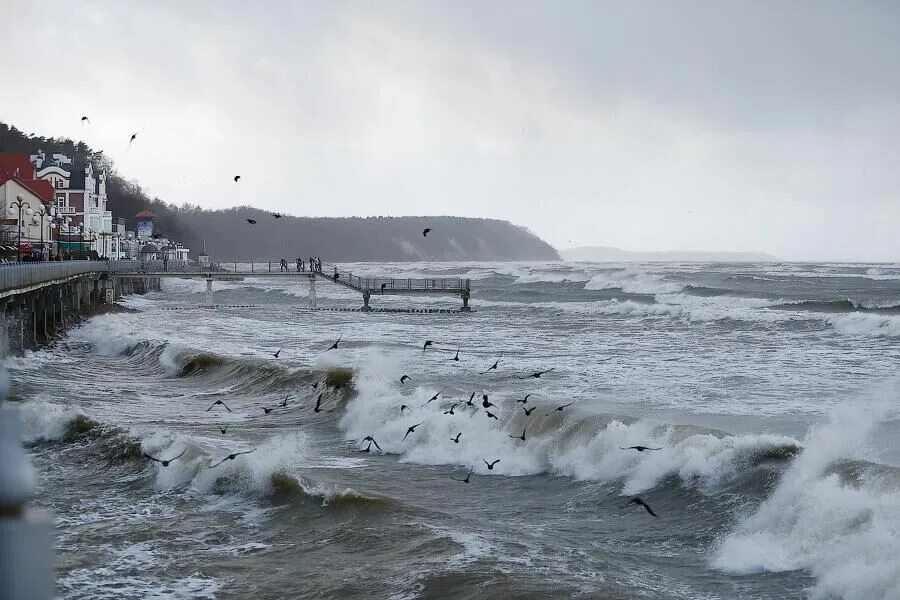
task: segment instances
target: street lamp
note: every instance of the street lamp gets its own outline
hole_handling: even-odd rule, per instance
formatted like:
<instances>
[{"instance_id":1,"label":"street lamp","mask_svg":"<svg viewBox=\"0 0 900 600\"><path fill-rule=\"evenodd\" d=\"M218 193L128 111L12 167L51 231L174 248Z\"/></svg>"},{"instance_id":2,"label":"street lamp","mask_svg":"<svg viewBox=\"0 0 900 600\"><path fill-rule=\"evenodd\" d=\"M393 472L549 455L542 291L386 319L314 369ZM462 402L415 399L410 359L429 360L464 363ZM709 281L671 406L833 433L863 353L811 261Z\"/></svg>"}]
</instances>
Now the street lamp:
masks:
<instances>
[{"instance_id":1,"label":"street lamp","mask_svg":"<svg viewBox=\"0 0 900 600\"><path fill-rule=\"evenodd\" d=\"M39 210L34 212L35 217L39 218L41 233L41 262L44 262L44 229L45 223L48 224L52 223L55 215L55 208L51 206L52 207L43 207Z\"/></svg>"},{"instance_id":2,"label":"street lamp","mask_svg":"<svg viewBox=\"0 0 900 600\"><path fill-rule=\"evenodd\" d=\"M22 219L23 209L26 216L31 216L33 213L29 203L25 201L21 195L16 195L16 201L10 203L8 210L8 214L14 216L18 211L18 224L17 247L17 262L21 263L21 239Z\"/></svg>"}]
</instances>

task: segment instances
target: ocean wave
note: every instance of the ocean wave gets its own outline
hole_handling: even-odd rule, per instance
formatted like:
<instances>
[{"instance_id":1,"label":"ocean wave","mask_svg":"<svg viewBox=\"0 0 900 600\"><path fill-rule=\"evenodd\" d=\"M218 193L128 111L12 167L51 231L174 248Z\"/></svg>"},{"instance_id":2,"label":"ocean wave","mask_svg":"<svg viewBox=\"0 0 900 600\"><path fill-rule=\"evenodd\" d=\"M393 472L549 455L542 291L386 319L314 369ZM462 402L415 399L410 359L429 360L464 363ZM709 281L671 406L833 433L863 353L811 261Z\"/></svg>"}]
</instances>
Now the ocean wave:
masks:
<instances>
[{"instance_id":1,"label":"ocean wave","mask_svg":"<svg viewBox=\"0 0 900 600\"><path fill-rule=\"evenodd\" d=\"M896 337L900 336L900 316L874 314L857 312L852 314L830 316L827 321L835 330L845 334L856 335Z\"/></svg>"},{"instance_id":2,"label":"ocean wave","mask_svg":"<svg viewBox=\"0 0 900 600\"><path fill-rule=\"evenodd\" d=\"M736 436L698 428L583 414L525 417L520 405L510 400L490 399L498 405L499 422L487 418L483 410L458 409L453 417L442 415L448 403L433 403L424 407L434 390L419 387L402 395L392 382L400 369L387 358L371 355L358 372L357 395L348 401L338 424L348 439L357 440L366 435L374 435L385 452L400 455L400 461L434 465L457 465L480 474L525 475L552 473L593 481L622 481L625 493L635 493L652 488L670 476L677 476L685 484L710 488L743 476L744 472L767 461L785 461L800 450L799 442L786 436L768 435L748 435ZM663 450L640 452L620 449L635 445L649 445ZM487 470L481 459L489 457L500 458L501 462L492 470ZM418 422L424 423L404 441L407 427ZM519 435L526 426L529 438L524 443L510 436ZM415 408L401 416L399 409L402 403ZM551 412L554 406L540 406L538 413ZM462 431L462 441L458 445L451 440Z\"/></svg>"},{"instance_id":3,"label":"ocean wave","mask_svg":"<svg viewBox=\"0 0 900 600\"><path fill-rule=\"evenodd\" d=\"M777 303L778 308L785 309L801 310L813 312L833 312L837 313L850 312L900 313L900 304L893 301L859 301L851 299L838 299L836 300L793 300L789 301L783 300Z\"/></svg>"},{"instance_id":4,"label":"ocean wave","mask_svg":"<svg viewBox=\"0 0 900 600\"><path fill-rule=\"evenodd\" d=\"M40 398L36 398L20 404L21 417L23 424L23 442L30 444L55 441L85 433L94 427L96 423L85 415L83 409L74 405L63 405Z\"/></svg>"},{"instance_id":5,"label":"ocean wave","mask_svg":"<svg viewBox=\"0 0 900 600\"><path fill-rule=\"evenodd\" d=\"M595 275L585 284L584 289L589 290L621 289L625 293L644 294L676 293L684 290L686 284L666 280L660 275L649 273L633 268L611 271Z\"/></svg>"},{"instance_id":6,"label":"ocean wave","mask_svg":"<svg viewBox=\"0 0 900 600\"><path fill-rule=\"evenodd\" d=\"M753 515L743 521L720 544L713 562L713 566L728 572L743 574L768 571L777 572L803 569L812 572L818 581L811 595L815 598L843 598L849 600L892 600L900 597L900 482L895 470L891 478L866 477L853 483L834 470L835 464L854 456L864 447L873 427L886 413L884 406L870 406L864 410L855 405L834 413L829 423L811 431L804 443L805 449L782 476L776 488Z\"/></svg>"}]
</instances>

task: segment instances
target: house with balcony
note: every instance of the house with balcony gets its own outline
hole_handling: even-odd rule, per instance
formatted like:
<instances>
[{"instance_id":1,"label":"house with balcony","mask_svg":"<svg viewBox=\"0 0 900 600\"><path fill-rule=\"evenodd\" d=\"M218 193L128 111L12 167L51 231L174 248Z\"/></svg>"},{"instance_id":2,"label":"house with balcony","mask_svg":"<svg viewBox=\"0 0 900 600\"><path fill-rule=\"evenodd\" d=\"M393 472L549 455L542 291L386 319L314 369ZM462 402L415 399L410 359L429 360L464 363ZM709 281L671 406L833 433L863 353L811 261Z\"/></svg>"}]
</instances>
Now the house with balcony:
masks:
<instances>
[{"instance_id":1,"label":"house with balcony","mask_svg":"<svg viewBox=\"0 0 900 600\"><path fill-rule=\"evenodd\" d=\"M26 154L12 153L0 153L0 257L7 260L23 256L27 259L48 258L53 252L53 233L52 226L55 213L53 188L47 181L36 178L34 169Z\"/></svg>"}]
</instances>

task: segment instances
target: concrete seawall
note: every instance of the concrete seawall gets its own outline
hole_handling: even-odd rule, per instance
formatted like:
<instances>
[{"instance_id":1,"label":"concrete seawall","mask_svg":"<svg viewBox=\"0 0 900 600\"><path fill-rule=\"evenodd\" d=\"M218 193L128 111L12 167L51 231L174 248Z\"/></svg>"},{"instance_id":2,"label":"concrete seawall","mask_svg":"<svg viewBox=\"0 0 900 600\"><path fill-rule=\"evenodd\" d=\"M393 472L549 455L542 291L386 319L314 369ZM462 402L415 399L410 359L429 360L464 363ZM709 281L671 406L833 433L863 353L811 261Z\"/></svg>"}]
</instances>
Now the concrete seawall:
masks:
<instances>
[{"instance_id":1,"label":"concrete seawall","mask_svg":"<svg viewBox=\"0 0 900 600\"><path fill-rule=\"evenodd\" d=\"M63 281L48 283L32 289L8 295L0 301L0 357L21 356L27 350L32 350L48 343L68 328L112 307L122 296L160 290L160 279L152 277L140 278L118 278L106 273L73 276Z\"/></svg>"}]
</instances>

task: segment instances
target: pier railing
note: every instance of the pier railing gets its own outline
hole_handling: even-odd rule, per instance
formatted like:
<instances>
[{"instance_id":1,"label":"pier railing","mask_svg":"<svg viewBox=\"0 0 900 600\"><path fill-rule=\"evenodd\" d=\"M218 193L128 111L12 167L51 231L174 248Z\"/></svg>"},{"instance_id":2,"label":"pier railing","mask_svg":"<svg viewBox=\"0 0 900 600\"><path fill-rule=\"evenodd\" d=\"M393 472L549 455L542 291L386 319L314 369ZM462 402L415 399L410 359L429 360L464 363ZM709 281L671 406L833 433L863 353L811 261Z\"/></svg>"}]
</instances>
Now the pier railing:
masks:
<instances>
[{"instance_id":1,"label":"pier railing","mask_svg":"<svg viewBox=\"0 0 900 600\"><path fill-rule=\"evenodd\" d=\"M110 264L106 261L62 261L56 262L21 263L3 265L0 269L0 292L28 287L76 275L108 271Z\"/></svg>"}]
</instances>

